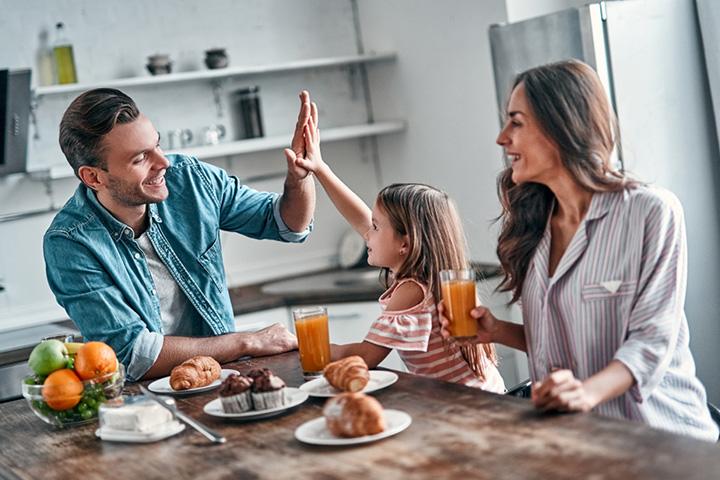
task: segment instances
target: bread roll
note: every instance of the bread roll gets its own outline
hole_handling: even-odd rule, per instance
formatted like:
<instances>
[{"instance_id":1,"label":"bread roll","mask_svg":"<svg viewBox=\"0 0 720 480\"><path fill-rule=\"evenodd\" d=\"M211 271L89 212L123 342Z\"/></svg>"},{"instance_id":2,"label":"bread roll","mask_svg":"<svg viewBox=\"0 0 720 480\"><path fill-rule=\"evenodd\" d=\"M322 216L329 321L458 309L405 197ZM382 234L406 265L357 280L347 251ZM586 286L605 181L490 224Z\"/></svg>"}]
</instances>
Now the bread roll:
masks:
<instances>
[{"instance_id":1,"label":"bread roll","mask_svg":"<svg viewBox=\"0 0 720 480\"><path fill-rule=\"evenodd\" d=\"M221 366L216 360L208 356L195 356L185 361L172 369L170 377L170 385L173 390L184 390L206 386L219 378L221 373Z\"/></svg>"},{"instance_id":2,"label":"bread roll","mask_svg":"<svg viewBox=\"0 0 720 480\"><path fill-rule=\"evenodd\" d=\"M347 357L337 361L329 363L324 370L324 375L330 385L342 391L351 392L359 392L366 386L369 380L369 374L367 365L362 357L356 355Z\"/></svg>"},{"instance_id":3,"label":"bread roll","mask_svg":"<svg viewBox=\"0 0 720 480\"><path fill-rule=\"evenodd\" d=\"M334 435L340 437L356 437L376 434L385 430L384 412L380 403L374 398L361 393L343 393L329 399L324 407L323 412L328 430Z\"/></svg>"}]
</instances>

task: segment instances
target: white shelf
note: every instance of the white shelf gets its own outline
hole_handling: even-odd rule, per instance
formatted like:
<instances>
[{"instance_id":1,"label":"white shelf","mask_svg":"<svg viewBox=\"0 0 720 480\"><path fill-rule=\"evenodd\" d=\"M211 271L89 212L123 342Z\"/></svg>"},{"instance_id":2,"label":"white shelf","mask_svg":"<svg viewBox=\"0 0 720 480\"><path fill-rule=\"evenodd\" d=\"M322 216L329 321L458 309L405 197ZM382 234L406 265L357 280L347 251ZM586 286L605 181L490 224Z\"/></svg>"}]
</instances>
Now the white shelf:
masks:
<instances>
[{"instance_id":1,"label":"white shelf","mask_svg":"<svg viewBox=\"0 0 720 480\"><path fill-rule=\"evenodd\" d=\"M289 135L275 136L229 142L208 146L187 147L181 150L168 151L164 153L180 153L195 157L201 160L226 156L238 155L284 148L289 146L291 138ZM405 131L406 125L404 120L390 121L325 129L321 131L321 139L323 143L390 134ZM73 177L74 173L69 165L59 165L46 169L29 172L32 176L44 179L57 179Z\"/></svg>"},{"instance_id":2,"label":"white shelf","mask_svg":"<svg viewBox=\"0 0 720 480\"><path fill-rule=\"evenodd\" d=\"M307 69L396 60L396 52L373 53L302 60L266 65L230 67L221 69L203 70L168 74L164 75L136 77L81 84L56 85L34 87L34 95L41 96L80 92L96 88L116 88L174 83L202 80L209 80L237 76L242 76Z\"/></svg>"}]
</instances>

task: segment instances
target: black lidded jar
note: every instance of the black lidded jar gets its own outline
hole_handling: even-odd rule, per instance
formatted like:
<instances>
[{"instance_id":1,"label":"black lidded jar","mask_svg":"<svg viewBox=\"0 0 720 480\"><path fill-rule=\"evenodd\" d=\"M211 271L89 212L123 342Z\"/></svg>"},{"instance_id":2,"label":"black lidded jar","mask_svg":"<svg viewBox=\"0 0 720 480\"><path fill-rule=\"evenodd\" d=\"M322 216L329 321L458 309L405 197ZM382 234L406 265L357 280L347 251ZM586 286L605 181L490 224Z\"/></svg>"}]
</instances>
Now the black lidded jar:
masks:
<instances>
[{"instance_id":1,"label":"black lidded jar","mask_svg":"<svg viewBox=\"0 0 720 480\"><path fill-rule=\"evenodd\" d=\"M233 92L233 104L234 122L237 139L247 139L263 137L264 133L260 104L259 91L259 86L252 86L239 89Z\"/></svg>"}]
</instances>

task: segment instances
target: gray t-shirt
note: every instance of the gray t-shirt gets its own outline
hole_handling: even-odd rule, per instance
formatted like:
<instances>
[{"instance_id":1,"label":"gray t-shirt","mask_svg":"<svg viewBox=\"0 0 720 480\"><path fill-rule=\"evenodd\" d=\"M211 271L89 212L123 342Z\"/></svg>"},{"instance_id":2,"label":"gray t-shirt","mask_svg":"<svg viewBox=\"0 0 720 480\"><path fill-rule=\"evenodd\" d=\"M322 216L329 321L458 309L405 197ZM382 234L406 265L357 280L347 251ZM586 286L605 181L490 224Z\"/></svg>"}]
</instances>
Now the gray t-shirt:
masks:
<instances>
[{"instance_id":1,"label":"gray t-shirt","mask_svg":"<svg viewBox=\"0 0 720 480\"><path fill-rule=\"evenodd\" d=\"M188 308L192 308L188 303L188 299L165 265L158 256L147 234L143 233L135 240L143 251L155 286L160 305L163 334L168 335L187 335L192 327L186 319Z\"/></svg>"}]
</instances>

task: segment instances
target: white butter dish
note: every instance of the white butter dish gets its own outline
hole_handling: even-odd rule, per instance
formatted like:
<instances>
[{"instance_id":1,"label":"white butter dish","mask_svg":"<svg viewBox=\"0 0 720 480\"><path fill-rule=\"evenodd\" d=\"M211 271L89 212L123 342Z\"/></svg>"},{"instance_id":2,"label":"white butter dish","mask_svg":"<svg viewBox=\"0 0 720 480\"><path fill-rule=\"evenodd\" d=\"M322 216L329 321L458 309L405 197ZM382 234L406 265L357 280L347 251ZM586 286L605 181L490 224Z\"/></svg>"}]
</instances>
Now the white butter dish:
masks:
<instances>
[{"instance_id":1,"label":"white butter dish","mask_svg":"<svg viewBox=\"0 0 720 480\"><path fill-rule=\"evenodd\" d=\"M96 429L95 435L105 441L109 441L135 443L149 443L159 441L177 434L185 429L185 425L177 421L173 420L171 422L164 424L153 431L144 433L131 431L115 430L104 428Z\"/></svg>"},{"instance_id":2,"label":"white butter dish","mask_svg":"<svg viewBox=\"0 0 720 480\"><path fill-rule=\"evenodd\" d=\"M164 430L164 426L174 421L172 413L147 396L142 395L138 396L123 396L113 401L102 404L99 410L99 416L100 430L106 431L125 432L136 434L146 434Z\"/></svg>"}]
</instances>

